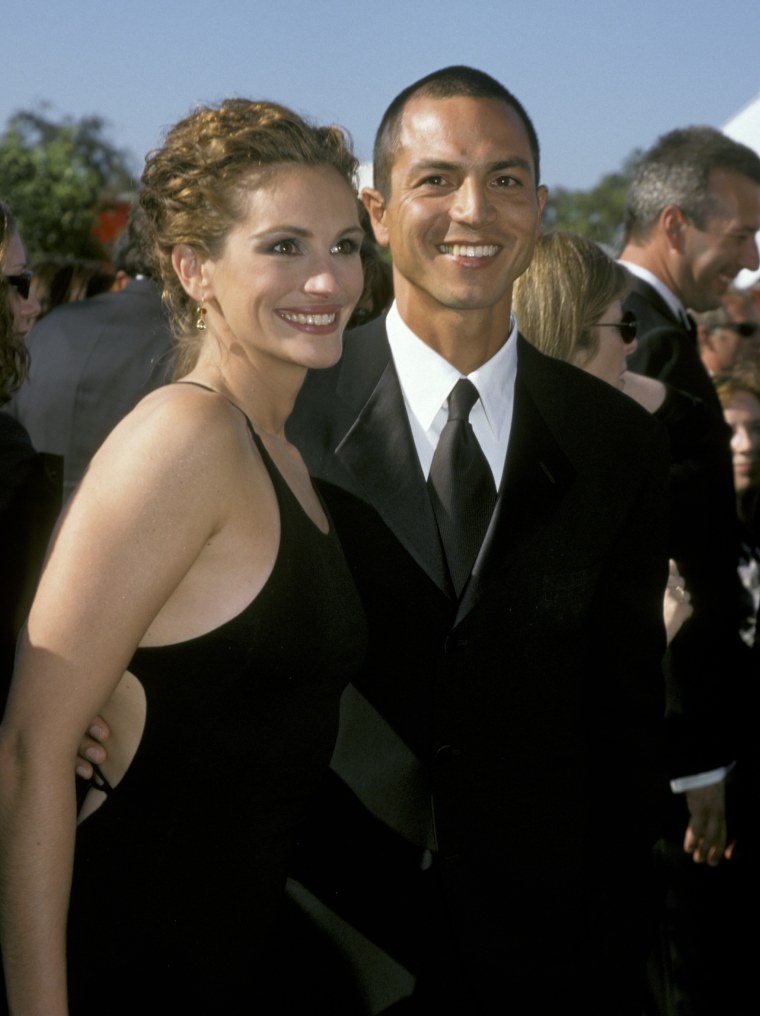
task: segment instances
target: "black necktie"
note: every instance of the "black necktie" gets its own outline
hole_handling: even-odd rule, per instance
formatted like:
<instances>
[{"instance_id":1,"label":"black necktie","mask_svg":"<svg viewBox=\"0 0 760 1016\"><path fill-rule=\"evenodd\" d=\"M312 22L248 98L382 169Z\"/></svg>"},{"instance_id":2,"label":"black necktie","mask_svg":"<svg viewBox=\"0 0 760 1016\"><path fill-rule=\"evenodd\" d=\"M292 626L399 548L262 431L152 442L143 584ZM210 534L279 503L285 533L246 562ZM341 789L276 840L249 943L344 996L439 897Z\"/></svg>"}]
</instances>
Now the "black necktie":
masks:
<instances>
[{"instance_id":1,"label":"black necktie","mask_svg":"<svg viewBox=\"0 0 760 1016\"><path fill-rule=\"evenodd\" d=\"M449 416L435 451L428 480L428 486L453 584L458 597L469 576L485 535L496 501L496 492L493 475L469 421L469 413L479 397L477 389L471 381L461 377L448 397Z\"/></svg>"}]
</instances>

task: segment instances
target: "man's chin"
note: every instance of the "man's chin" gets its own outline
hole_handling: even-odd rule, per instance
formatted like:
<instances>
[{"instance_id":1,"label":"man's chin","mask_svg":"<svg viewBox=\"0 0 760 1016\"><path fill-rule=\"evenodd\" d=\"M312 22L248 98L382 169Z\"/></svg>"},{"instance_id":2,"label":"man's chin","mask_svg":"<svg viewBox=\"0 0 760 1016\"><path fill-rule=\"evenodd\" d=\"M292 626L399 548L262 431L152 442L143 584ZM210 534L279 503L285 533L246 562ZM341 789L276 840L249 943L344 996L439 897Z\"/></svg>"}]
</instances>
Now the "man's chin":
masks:
<instances>
[{"instance_id":1,"label":"man's chin","mask_svg":"<svg viewBox=\"0 0 760 1016\"><path fill-rule=\"evenodd\" d=\"M712 292L706 288L701 290L689 301L685 301L687 309L697 313L701 313L717 309L721 306L722 297L728 287L721 289L719 293L716 287L712 287Z\"/></svg>"}]
</instances>

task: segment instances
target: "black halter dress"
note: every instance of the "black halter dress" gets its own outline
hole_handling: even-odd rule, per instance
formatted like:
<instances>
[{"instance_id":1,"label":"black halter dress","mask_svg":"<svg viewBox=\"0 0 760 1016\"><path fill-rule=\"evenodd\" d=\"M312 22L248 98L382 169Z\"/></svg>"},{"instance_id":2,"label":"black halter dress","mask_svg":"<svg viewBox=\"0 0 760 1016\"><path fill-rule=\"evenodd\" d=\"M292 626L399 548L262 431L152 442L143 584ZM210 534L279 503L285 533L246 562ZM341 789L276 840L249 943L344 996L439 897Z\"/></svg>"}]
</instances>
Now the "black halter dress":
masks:
<instances>
[{"instance_id":1,"label":"black halter dress","mask_svg":"<svg viewBox=\"0 0 760 1016\"><path fill-rule=\"evenodd\" d=\"M292 837L329 762L337 730L339 695L362 661L367 636L362 611L335 534L323 534L309 518L277 470L249 421L249 429L271 477L281 516L281 540L274 568L264 588L240 614L209 633L182 643L138 649L128 667L145 689L148 713L141 743L129 769L101 807L78 827L69 923L69 977L72 1014L97 1010L105 1014L148 1012L235 1013L284 1011L279 1001L288 978L298 979L278 924Z\"/></svg>"}]
</instances>

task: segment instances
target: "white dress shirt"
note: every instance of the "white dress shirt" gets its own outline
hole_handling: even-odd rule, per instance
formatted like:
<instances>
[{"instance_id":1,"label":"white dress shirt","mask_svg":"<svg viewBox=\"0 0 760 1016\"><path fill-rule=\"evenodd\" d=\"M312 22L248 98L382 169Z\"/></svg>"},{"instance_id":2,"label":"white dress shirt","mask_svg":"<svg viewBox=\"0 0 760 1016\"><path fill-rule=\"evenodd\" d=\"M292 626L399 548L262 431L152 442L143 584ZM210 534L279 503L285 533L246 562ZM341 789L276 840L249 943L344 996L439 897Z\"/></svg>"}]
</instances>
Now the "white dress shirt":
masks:
<instances>
[{"instance_id":1,"label":"white dress shirt","mask_svg":"<svg viewBox=\"0 0 760 1016\"><path fill-rule=\"evenodd\" d=\"M394 302L386 316L386 330L418 456L424 475L428 476L437 443L448 418L447 398L456 383L463 375L456 368L416 336L403 321ZM514 315L511 319L509 338L491 359L467 376L477 389L480 397L470 413L470 422L493 474L497 491L502 478L512 421L517 363L517 325Z\"/></svg>"}]
</instances>

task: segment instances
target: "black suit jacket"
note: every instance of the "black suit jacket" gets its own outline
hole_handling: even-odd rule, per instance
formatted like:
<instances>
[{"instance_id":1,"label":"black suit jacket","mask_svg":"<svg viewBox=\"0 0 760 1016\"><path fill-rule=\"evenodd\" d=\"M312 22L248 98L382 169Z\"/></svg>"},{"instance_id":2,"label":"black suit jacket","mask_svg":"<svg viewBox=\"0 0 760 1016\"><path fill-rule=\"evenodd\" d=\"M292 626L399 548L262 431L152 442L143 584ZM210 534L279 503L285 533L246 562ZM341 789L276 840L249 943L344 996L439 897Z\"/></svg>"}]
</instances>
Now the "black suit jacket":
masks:
<instances>
[{"instance_id":1,"label":"black suit jacket","mask_svg":"<svg viewBox=\"0 0 760 1016\"><path fill-rule=\"evenodd\" d=\"M670 436L674 455L671 476L674 506L670 546L691 591L694 614L671 645L665 661L671 775L684 776L728 765L737 757L736 714L741 705L747 661L738 635L741 589L737 574L739 547L729 433L713 383L699 356L695 336L688 333L653 287L637 278L624 306L638 318L637 350L628 359L630 370L654 377L699 399L710 412L696 418L692 435L682 426ZM673 835L682 836L679 819Z\"/></svg>"},{"instance_id":2,"label":"black suit jacket","mask_svg":"<svg viewBox=\"0 0 760 1016\"><path fill-rule=\"evenodd\" d=\"M27 338L31 359L30 377L9 403L8 410L25 426L37 450L64 456L64 497L68 497L83 475L92 456L116 424L149 392L170 379L172 368L172 338L157 286L147 279L134 280L121 292L104 294L57 307L36 324Z\"/></svg>"},{"instance_id":3,"label":"black suit jacket","mask_svg":"<svg viewBox=\"0 0 760 1016\"><path fill-rule=\"evenodd\" d=\"M637 349L628 358L628 366L631 371L658 379L699 398L723 420L722 410L712 381L700 358L695 334L690 335L657 291L645 281L634 277L632 290L624 303L624 309L635 314L638 322Z\"/></svg>"},{"instance_id":4,"label":"black suit jacket","mask_svg":"<svg viewBox=\"0 0 760 1016\"><path fill-rule=\"evenodd\" d=\"M662 593L666 576L665 523L667 448L662 428L629 399L569 365L547 358L519 337L514 416L500 498L473 575L457 602L448 586L439 539L381 320L346 335L344 358L334 369L309 374L289 426L327 502L369 617L370 645L366 667L346 692L333 767L333 800L324 799L321 825L299 874L323 897L419 973L437 957L438 1011L490 1011L506 982L554 984L559 999L575 975L588 985L591 968L606 955L620 928L603 918L605 894L620 895L606 880L607 846L623 851L615 861L637 858L625 877L637 885L641 858L654 835L655 754L662 714ZM419 889L422 849L431 849L441 892Z\"/></svg>"}]
</instances>

